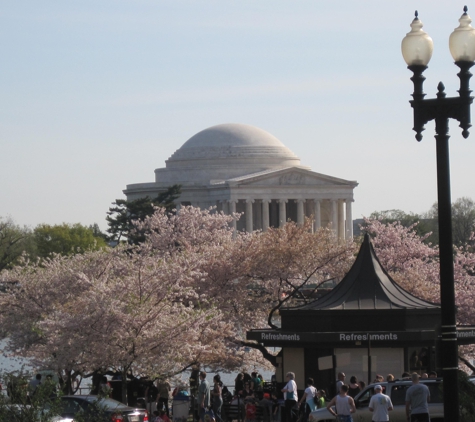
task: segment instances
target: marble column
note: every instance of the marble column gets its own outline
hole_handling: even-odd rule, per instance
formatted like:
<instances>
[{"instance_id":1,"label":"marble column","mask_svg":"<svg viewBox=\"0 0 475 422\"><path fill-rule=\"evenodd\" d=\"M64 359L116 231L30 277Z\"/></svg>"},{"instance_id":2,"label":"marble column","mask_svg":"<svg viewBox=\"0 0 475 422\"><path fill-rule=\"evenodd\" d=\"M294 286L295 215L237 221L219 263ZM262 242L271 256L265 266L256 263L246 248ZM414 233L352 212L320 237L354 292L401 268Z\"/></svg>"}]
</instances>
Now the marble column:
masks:
<instances>
[{"instance_id":1,"label":"marble column","mask_svg":"<svg viewBox=\"0 0 475 422\"><path fill-rule=\"evenodd\" d=\"M331 200L331 215L332 229L336 236L338 233L338 215L337 200Z\"/></svg>"},{"instance_id":2,"label":"marble column","mask_svg":"<svg viewBox=\"0 0 475 422\"><path fill-rule=\"evenodd\" d=\"M319 230L317 229L321 228L321 201L317 199L314 200L315 208L314 218L315 220L315 230Z\"/></svg>"},{"instance_id":3,"label":"marble column","mask_svg":"<svg viewBox=\"0 0 475 422\"><path fill-rule=\"evenodd\" d=\"M353 230L352 211L352 200L350 199L346 199L346 238L349 239L353 237Z\"/></svg>"},{"instance_id":4,"label":"marble column","mask_svg":"<svg viewBox=\"0 0 475 422\"><path fill-rule=\"evenodd\" d=\"M279 204L279 227L283 227L287 220L286 213L286 203L289 201L286 199L280 199L278 200Z\"/></svg>"},{"instance_id":5,"label":"marble column","mask_svg":"<svg viewBox=\"0 0 475 422\"><path fill-rule=\"evenodd\" d=\"M235 200L230 200L228 201L229 209L229 214L231 215L236 212L236 205L237 201ZM237 228L237 223L236 219L233 219L232 226L234 230L235 232Z\"/></svg>"},{"instance_id":6,"label":"marble column","mask_svg":"<svg viewBox=\"0 0 475 422\"><path fill-rule=\"evenodd\" d=\"M344 239L345 237L345 224L343 200L339 199L337 203L338 205L338 238L340 239Z\"/></svg>"},{"instance_id":7,"label":"marble column","mask_svg":"<svg viewBox=\"0 0 475 422\"><path fill-rule=\"evenodd\" d=\"M226 209L227 201L225 200L220 200L216 201L216 210L217 212L221 212L225 214L227 214Z\"/></svg>"},{"instance_id":8,"label":"marble column","mask_svg":"<svg viewBox=\"0 0 475 422\"><path fill-rule=\"evenodd\" d=\"M269 205L271 201L270 199L262 199L262 230L266 232L269 227Z\"/></svg>"},{"instance_id":9,"label":"marble column","mask_svg":"<svg viewBox=\"0 0 475 422\"><path fill-rule=\"evenodd\" d=\"M304 207L305 199L298 199L295 201L297 204L297 224L302 225L304 224Z\"/></svg>"},{"instance_id":10,"label":"marble column","mask_svg":"<svg viewBox=\"0 0 475 422\"><path fill-rule=\"evenodd\" d=\"M246 231L250 234L253 230L253 208L252 204L254 203L254 199L252 199L248 198L247 200L246 198L246 210L245 214L246 222Z\"/></svg>"}]
</instances>

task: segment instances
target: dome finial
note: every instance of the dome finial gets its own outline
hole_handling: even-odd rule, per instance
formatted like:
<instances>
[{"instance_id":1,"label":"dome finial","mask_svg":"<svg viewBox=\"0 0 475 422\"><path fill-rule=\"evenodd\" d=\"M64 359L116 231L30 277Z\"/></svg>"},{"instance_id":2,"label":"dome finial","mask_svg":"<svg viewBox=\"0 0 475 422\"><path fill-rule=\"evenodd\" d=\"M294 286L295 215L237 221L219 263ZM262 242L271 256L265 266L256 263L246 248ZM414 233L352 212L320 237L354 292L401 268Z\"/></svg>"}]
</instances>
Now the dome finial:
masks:
<instances>
[{"instance_id":1,"label":"dome finial","mask_svg":"<svg viewBox=\"0 0 475 422\"><path fill-rule=\"evenodd\" d=\"M419 20L418 19L418 12L419 11L415 10L415 19Z\"/></svg>"},{"instance_id":2,"label":"dome finial","mask_svg":"<svg viewBox=\"0 0 475 422\"><path fill-rule=\"evenodd\" d=\"M463 9L465 15L466 15L468 11L468 7L465 5Z\"/></svg>"}]
</instances>

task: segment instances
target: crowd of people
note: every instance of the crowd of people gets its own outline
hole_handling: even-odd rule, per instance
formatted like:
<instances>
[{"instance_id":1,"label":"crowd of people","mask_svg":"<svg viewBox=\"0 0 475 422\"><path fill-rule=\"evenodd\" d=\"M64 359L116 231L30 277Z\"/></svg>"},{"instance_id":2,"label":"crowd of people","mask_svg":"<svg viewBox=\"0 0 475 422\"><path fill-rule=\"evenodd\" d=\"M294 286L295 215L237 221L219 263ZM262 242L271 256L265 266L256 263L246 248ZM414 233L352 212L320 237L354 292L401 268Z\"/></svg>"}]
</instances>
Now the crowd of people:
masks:
<instances>
[{"instance_id":1,"label":"crowd of people","mask_svg":"<svg viewBox=\"0 0 475 422\"><path fill-rule=\"evenodd\" d=\"M199 374L199 385L197 389L197 397L198 415L201 422L222 422L222 412L223 404L228 405L228 410L233 406L238 413L243 409L244 419L251 421L255 420L259 409L263 412L264 419L269 422L280 420L280 409L284 406L283 394L266 389L264 379L261 374L254 372L250 374L245 372L237 374L234 385L234 391L232 392L222 383L219 375L214 376L212 386L206 378L206 372L202 371Z\"/></svg>"},{"instance_id":2,"label":"crowd of people","mask_svg":"<svg viewBox=\"0 0 475 422\"><path fill-rule=\"evenodd\" d=\"M286 383L279 392L274 389L269 392L264 389L263 379L256 372L250 375L242 373L238 374L235 380L234 397L226 390L227 400L230 404L242 406L245 410L244 414L246 422L255 421L258 406L263 410L262 420L272 422L295 422L300 415L299 422L308 422L310 413L320 408L325 408L341 422L353 422L352 414L356 412L356 407L354 399L366 386L365 381L359 381L356 376L351 376L348 385L346 381L346 375L342 372L338 373L332 398L328 399L325 391L315 387L313 378L306 379L306 387L303 394L299 400L296 380L294 372L287 372L286 377ZM201 422L222 422L221 411L223 403L223 394L224 390L218 374L214 379L214 384L212 388L206 380L206 373L201 371L198 392L199 417ZM390 397L384 394L384 389L379 383L396 381L394 375L388 374L385 379L382 375L377 375L373 381L375 384L374 393L369 402L369 409L373 414L373 421L380 422L389 420L389 413L393 408ZM405 372L401 378L413 381L413 386L408 391L408 420L415 420L412 415L417 415L417 419L426 416L421 412L426 409L422 403L410 401L421 392L425 394L427 387L418 383L419 378L436 378L437 374L433 372L420 376L416 374L412 375ZM412 392L417 389L417 394Z\"/></svg>"},{"instance_id":3,"label":"crowd of people","mask_svg":"<svg viewBox=\"0 0 475 422\"><path fill-rule=\"evenodd\" d=\"M361 391L366 387L366 383L363 381L358 381L357 376L352 376L348 385L348 395L353 398ZM337 376L336 389L336 394L340 391L341 386L345 383L346 376L343 372L339 372ZM432 371L428 373L423 373L418 378L423 379L437 378L437 371ZM376 384L380 383L384 381L383 375L377 374L374 379L372 383ZM407 372L403 372L400 379L407 380L412 380L412 375ZM388 374L386 377L386 382L394 382L396 377L392 374Z\"/></svg>"},{"instance_id":4,"label":"crowd of people","mask_svg":"<svg viewBox=\"0 0 475 422\"><path fill-rule=\"evenodd\" d=\"M243 410L245 422L252 422L256 420L258 411L262 411L262 419L267 422L295 422L300 412L300 422L307 422L311 412L325 407L342 422L353 422L352 415L356 410L354 399L366 386L365 382L358 380L356 376L351 376L347 384L345 373L339 371L330 400L324 390L315 388L314 378L307 378L303 394L299 399L295 373L287 372L285 385L278 390L275 383L268 385L259 373L239 373L236 377L232 394L223 384L219 374L214 375L212 382L208 381L206 371L197 371L196 400L197 416L201 422L223 422L222 411L224 403ZM148 386L146 393L149 402L156 403L156 409L152 413L151 422L170 422L169 399L179 394L189 394L177 387L173 391L168 379L159 379ZM392 405L390 398L384 394L384 388L378 383L395 382L395 377L390 373L385 378L378 374L373 381L376 385L369 404L369 409L374 415L373 421L387 421ZM432 372L420 376L404 372L402 378L412 380L419 394L425 394L427 387L418 383L419 378L436 378L438 373ZM51 384L50 380L42 382L40 373L29 385L30 394ZM107 397L112 390L107 378L103 376L99 388L100 394ZM418 412L425 409L423 403L411 404L409 395L408 419Z\"/></svg>"},{"instance_id":5,"label":"crowd of people","mask_svg":"<svg viewBox=\"0 0 475 422\"><path fill-rule=\"evenodd\" d=\"M53 400L58 397L60 390L58 384L53 379L52 375L48 373L45 377L39 372L35 377L28 382L20 379L10 379L7 383L6 393L12 403L19 404L31 404L36 398L36 401L46 401Z\"/></svg>"},{"instance_id":6,"label":"crowd of people","mask_svg":"<svg viewBox=\"0 0 475 422\"><path fill-rule=\"evenodd\" d=\"M428 404L430 400L430 392L426 385L419 383L419 379L437 378L437 373L434 371L420 375L416 373L411 374L404 372L401 377L404 380L411 380L412 384L407 390L405 400L405 408L407 420L413 422L429 422L430 420ZM339 422L353 422L352 414L356 412L356 407L354 399L358 393L364 389L365 383L361 381L359 383L355 376L351 376L349 385L345 384L346 375L342 372L339 372L336 384L337 388L337 394L326 406L329 412L336 417ZM393 409L393 405L389 396L384 393L383 388L379 383L384 382L384 377L378 374L373 381L374 387L374 393L371 397L368 408L373 414L372 420L375 422L385 422L389 421L389 412ZM386 382L395 382L395 376L389 373L386 378Z\"/></svg>"}]
</instances>

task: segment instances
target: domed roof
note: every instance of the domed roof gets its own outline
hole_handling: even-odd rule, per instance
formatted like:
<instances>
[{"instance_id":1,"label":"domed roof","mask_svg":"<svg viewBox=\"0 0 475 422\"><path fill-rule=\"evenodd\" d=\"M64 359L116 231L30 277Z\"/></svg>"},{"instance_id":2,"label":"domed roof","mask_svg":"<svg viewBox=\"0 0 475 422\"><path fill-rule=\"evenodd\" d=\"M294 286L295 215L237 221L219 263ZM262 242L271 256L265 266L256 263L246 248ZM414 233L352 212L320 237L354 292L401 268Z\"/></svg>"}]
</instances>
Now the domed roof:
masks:
<instances>
[{"instance_id":1,"label":"domed roof","mask_svg":"<svg viewBox=\"0 0 475 422\"><path fill-rule=\"evenodd\" d=\"M218 125L205 129L191 137L180 149L193 148L226 147L257 146L285 147L280 140L269 133L259 128L250 125L240 124L231 124Z\"/></svg>"},{"instance_id":2,"label":"domed roof","mask_svg":"<svg viewBox=\"0 0 475 422\"><path fill-rule=\"evenodd\" d=\"M301 165L298 157L273 135L257 127L243 124L222 124L205 129L193 136L167 160L167 167L183 166L188 161L211 160L210 165L216 164L216 158L223 164L223 160L241 164L247 159L268 161L271 167L286 165Z\"/></svg>"}]
</instances>

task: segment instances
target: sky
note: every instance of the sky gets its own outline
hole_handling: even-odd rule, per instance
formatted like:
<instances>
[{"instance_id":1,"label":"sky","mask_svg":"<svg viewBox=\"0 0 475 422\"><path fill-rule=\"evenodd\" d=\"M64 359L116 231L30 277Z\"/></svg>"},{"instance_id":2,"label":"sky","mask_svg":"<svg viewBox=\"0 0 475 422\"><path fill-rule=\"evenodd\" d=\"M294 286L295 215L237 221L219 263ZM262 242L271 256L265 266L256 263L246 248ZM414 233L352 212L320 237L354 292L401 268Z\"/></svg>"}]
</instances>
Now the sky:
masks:
<instances>
[{"instance_id":1,"label":"sky","mask_svg":"<svg viewBox=\"0 0 475 422\"><path fill-rule=\"evenodd\" d=\"M433 98L439 80L444 82L448 96L458 95L457 69L448 49L449 35L458 24L464 4L451 1L311 0L3 0L0 8L0 217L11 217L17 224L30 226L67 223L98 224L104 230L107 210L128 184L154 181L154 169L165 166L165 160L194 134L210 126L225 123L243 123L260 127L278 138L316 172L359 182L354 194L353 219L390 208L419 213L427 211L437 199L434 124L428 123L422 142L415 141L410 101L412 89L411 74L401 56L400 46L417 9L425 29L434 41L434 53L426 73L425 92ZM475 198L474 183L475 134L464 140L457 122L450 122L452 200L464 196ZM475 4L469 10L475 17Z\"/></svg>"}]
</instances>

